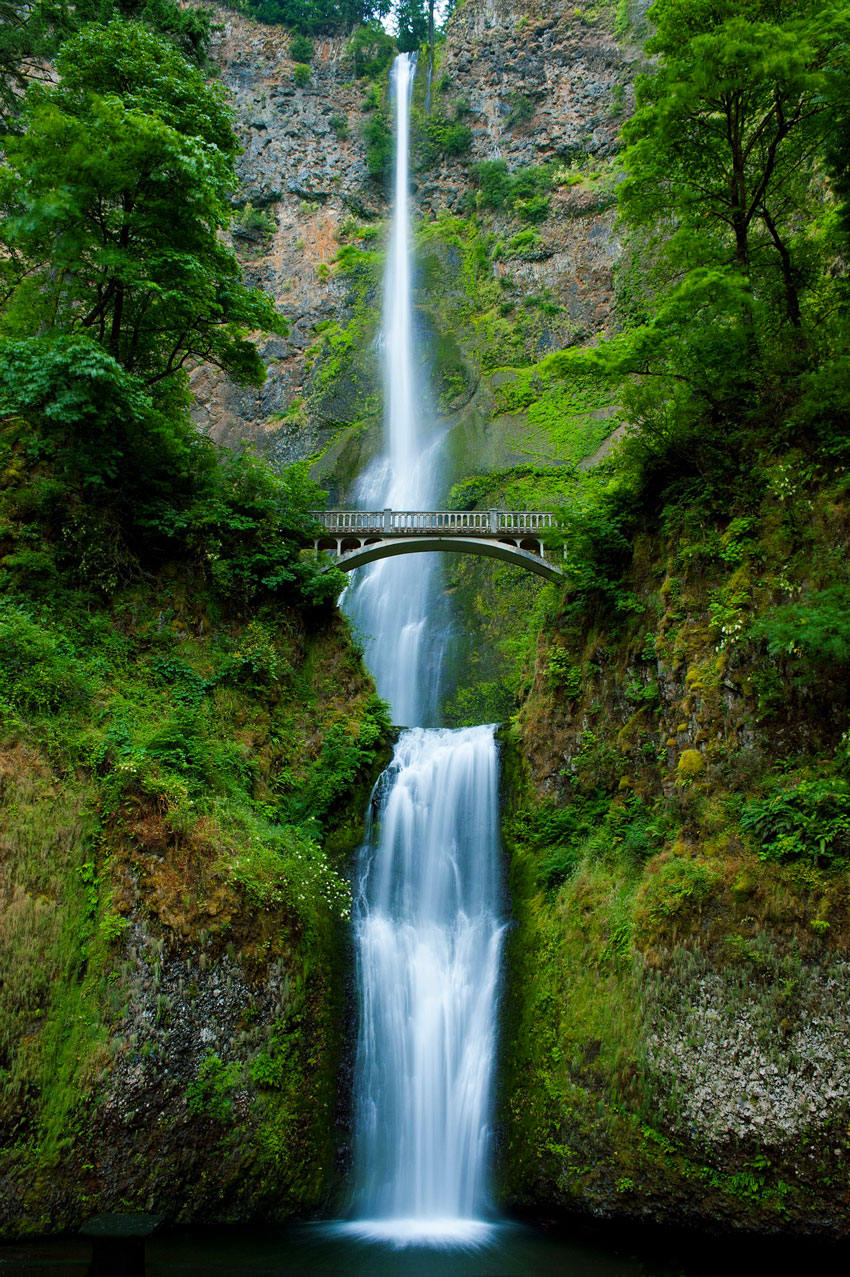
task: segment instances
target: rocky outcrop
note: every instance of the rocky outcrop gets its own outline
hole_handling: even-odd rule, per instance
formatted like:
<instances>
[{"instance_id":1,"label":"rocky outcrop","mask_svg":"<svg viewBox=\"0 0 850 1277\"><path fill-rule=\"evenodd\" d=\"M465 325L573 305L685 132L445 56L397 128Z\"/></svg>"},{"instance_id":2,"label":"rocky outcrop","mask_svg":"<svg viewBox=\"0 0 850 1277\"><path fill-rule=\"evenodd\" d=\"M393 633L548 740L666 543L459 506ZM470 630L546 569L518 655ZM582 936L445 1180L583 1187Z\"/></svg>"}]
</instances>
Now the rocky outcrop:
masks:
<instances>
[{"instance_id":1,"label":"rocky outcrop","mask_svg":"<svg viewBox=\"0 0 850 1277\"><path fill-rule=\"evenodd\" d=\"M332 435L319 424L297 420L296 441L282 419L304 390L305 355L315 338L315 326L345 310L346 288L334 279L331 267L339 246L339 227L353 215L369 219L382 217L385 207L382 189L369 181L361 131L363 88L354 75L346 38L317 40L308 84L295 84L295 65L289 54L292 33L282 27L260 25L227 9L216 9L217 34L212 52L233 109L243 150L238 166L241 181L234 238L249 280L271 293L290 326L287 338L268 340L259 346L269 372L261 390L239 390L212 367L197 368L192 376L196 422L215 440L233 447L250 442L264 449L277 442L276 455L284 462L314 454ZM249 206L262 214L253 221L244 214Z\"/></svg>"},{"instance_id":2,"label":"rocky outcrop","mask_svg":"<svg viewBox=\"0 0 850 1277\"><path fill-rule=\"evenodd\" d=\"M320 454L346 426L363 422L365 392L374 417L375 377L366 388L336 386L346 402L340 412L310 398L320 329L328 320L345 325L357 303L348 278L333 267L347 224L381 223L389 211L382 182L369 177L363 131L377 100L370 84L356 80L347 38L317 40L308 83L296 86L287 30L262 26L225 9L215 11L220 27L213 53L234 108L242 147L236 241L248 278L271 293L290 326L289 336L261 344L269 375L260 391L238 390L213 369L200 367L192 374L199 428L228 446L253 443L282 463ZM469 150L414 171L414 200L421 228L446 213L461 214L475 205L475 165L482 160L502 159L510 171L548 164L554 180L547 218L534 228L533 242L490 259L490 276L508 282L516 298L544 296L560 316L549 324L537 356L572 342L588 340L613 325L613 270L620 249L614 227L615 175L610 166L618 147L618 129L633 100L632 81L639 56L634 32L639 13L615 36L610 13L559 6L468 0L452 16L444 44L439 46L431 91L431 117L450 119L457 113L471 131ZM524 226L509 213L480 211L483 233L510 241ZM378 318L375 296L372 321L357 355L363 367L375 363L369 347ZM424 114L426 61L419 66L417 101ZM477 406L487 419L496 411L486 393ZM445 420L450 429L461 419L453 404ZM494 348L489 363L511 362ZM481 351L470 354L476 381ZM263 214L245 221L246 205ZM506 464L506 454L493 457L493 467ZM427 288L419 300L428 309Z\"/></svg>"}]
</instances>

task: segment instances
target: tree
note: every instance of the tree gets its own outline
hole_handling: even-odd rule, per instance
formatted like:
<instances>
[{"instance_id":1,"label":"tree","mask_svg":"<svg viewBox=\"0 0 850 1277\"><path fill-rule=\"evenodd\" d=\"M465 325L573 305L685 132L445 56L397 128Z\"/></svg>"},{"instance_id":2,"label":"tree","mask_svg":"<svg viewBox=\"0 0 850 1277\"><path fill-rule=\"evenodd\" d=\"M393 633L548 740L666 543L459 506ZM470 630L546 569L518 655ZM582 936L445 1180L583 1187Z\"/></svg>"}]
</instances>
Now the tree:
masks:
<instances>
[{"instance_id":1,"label":"tree","mask_svg":"<svg viewBox=\"0 0 850 1277\"><path fill-rule=\"evenodd\" d=\"M5 139L6 160L0 171L0 241L7 252L2 265L6 297L3 328L11 337L51 329L66 334L85 334L104 347L121 366L149 387L175 377L190 359L212 362L240 382L261 382L265 371L248 333L258 329L281 331L282 324L269 298L242 285L237 258L220 236L231 220L229 196L234 187L237 143L221 88L210 84L166 41L141 25L114 20L105 26L89 25L64 45L56 62L62 80L57 87L34 86L27 92L23 115L26 132Z\"/></svg>"},{"instance_id":2,"label":"tree","mask_svg":"<svg viewBox=\"0 0 850 1277\"><path fill-rule=\"evenodd\" d=\"M622 332L589 348L564 351L550 357L547 367L565 376L592 376L610 390L611 401L630 428L621 456L621 472L656 496L675 477L699 475L699 483L746 469L752 448L792 436L813 439L820 429L813 404L830 402L829 420L846 419L834 406L846 402L847 326L841 318L842 280L831 264L841 260L833 201L822 160L832 148L834 172L844 173L838 139L850 40L850 7L845 0L656 0L649 15L655 29L646 49L658 57L654 70L639 81L636 114L623 128L625 177L618 194L628 251L617 272Z\"/></svg>"},{"instance_id":3,"label":"tree","mask_svg":"<svg viewBox=\"0 0 850 1277\"><path fill-rule=\"evenodd\" d=\"M390 9L390 0L247 0L247 10L261 22L284 24L306 34L333 34L350 29L356 25L385 17Z\"/></svg>"},{"instance_id":4,"label":"tree","mask_svg":"<svg viewBox=\"0 0 850 1277\"><path fill-rule=\"evenodd\" d=\"M769 295L771 272L780 274L783 320L799 330L802 324L800 296L812 166L834 124L825 92L828 76L847 61L850 14L846 0L656 0L649 14L656 30L646 49L660 58L657 69L639 82L637 113L624 127L626 179L621 194L621 210L635 224L665 224L678 270L693 255L694 239L700 264L731 265L763 298Z\"/></svg>"},{"instance_id":5,"label":"tree","mask_svg":"<svg viewBox=\"0 0 850 1277\"><path fill-rule=\"evenodd\" d=\"M429 36L429 14L427 0L397 0L394 9L394 15L398 47L401 52L409 51L416 52Z\"/></svg>"},{"instance_id":6,"label":"tree","mask_svg":"<svg viewBox=\"0 0 850 1277\"><path fill-rule=\"evenodd\" d=\"M202 66L206 61L212 29L212 14L208 11L188 6L182 8L173 0L20 0L0 0L0 119L12 119L18 114L27 85L38 79L51 80L47 64L64 41L90 21L105 22L112 15L138 21L163 34L191 61Z\"/></svg>"}]
</instances>

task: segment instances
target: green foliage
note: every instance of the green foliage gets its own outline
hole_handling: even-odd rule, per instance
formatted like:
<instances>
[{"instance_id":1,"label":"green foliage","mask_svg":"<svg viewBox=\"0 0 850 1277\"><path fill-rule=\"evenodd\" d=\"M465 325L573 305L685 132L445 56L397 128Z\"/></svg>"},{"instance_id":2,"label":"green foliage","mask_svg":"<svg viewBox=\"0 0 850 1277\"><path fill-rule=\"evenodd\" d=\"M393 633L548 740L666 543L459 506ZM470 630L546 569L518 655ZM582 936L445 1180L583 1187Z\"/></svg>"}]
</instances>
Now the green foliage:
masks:
<instances>
[{"instance_id":1,"label":"green foliage","mask_svg":"<svg viewBox=\"0 0 850 1277\"><path fill-rule=\"evenodd\" d=\"M797 600L773 609L768 615L758 618L750 627L749 633L756 638L765 639L771 657L785 656L798 659L808 666L812 677L817 677L815 672L847 664L850 659L850 586L842 583L811 592Z\"/></svg>"},{"instance_id":2,"label":"green foliage","mask_svg":"<svg viewBox=\"0 0 850 1277\"><path fill-rule=\"evenodd\" d=\"M416 52L427 39L429 34L428 5L427 0L396 0L393 11L395 21L397 46L400 52Z\"/></svg>"},{"instance_id":3,"label":"green foliage","mask_svg":"<svg viewBox=\"0 0 850 1277\"><path fill-rule=\"evenodd\" d=\"M314 54L314 46L312 41L302 34L296 34L291 41L289 47L289 55L293 62L305 64L312 61Z\"/></svg>"},{"instance_id":4,"label":"green foliage","mask_svg":"<svg viewBox=\"0 0 850 1277\"><path fill-rule=\"evenodd\" d=\"M511 108L505 123L505 128L510 128L527 123L533 118L535 111L535 104L533 99L521 93L512 93L509 100Z\"/></svg>"},{"instance_id":5,"label":"green foliage","mask_svg":"<svg viewBox=\"0 0 850 1277\"><path fill-rule=\"evenodd\" d=\"M25 6L12 0L5 0L0 6L0 119L16 116L20 110L23 94L33 76L39 77L43 61L53 57L63 42L88 22L106 23L112 17L143 23L166 38L190 61L205 66L212 30L212 13L189 5L182 7L172 0L78 0L73 4L55 4L50 0L38 0Z\"/></svg>"},{"instance_id":6,"label":"green foliage","mask_svg":"<svg viewBox=\"0 0 850 1277\"><path fill-rule=\"evenodd\" d=\"M209 1052L201 1062L196 1079L187 1088L187 1107L194 1115L208 1118L220 1124L228 1124L234 1119L233 1093L239 1084L242 1070L238 1063L225 1064L215 1053Z\"/></svg>"},{"instance_id":7,"label":"green foliage","mask_svg":"<svg viewBox=\"0 0 850 1277\"><path fill-rule=\"evenodd\" d=\"M841 777L827 775L811 779L802 779L794 786L781 788L761 799L752 799L745 804L741 816L741 826L753 834L760 847L759 854L762 859L784 861L806 859L814 865L833 865L846 863L850 854L850 784Z\"/></svg>"},{"instance_id":8,"label":"green foliage","mask_svg":"<svg viewBox=\"0 0 850 1277\"><path fill-rule=\"evenodd\" d=\"M305 64L296 64L293 69L293 81L297 87L305 87L310 83L311 73L310 65Z\"/></svg>"},{"instance_id":9,"label":"green foliage","mask_svg":"<svg viewBox=\"0 0 850 1277\"><path fill-rule=\"evenodd\" d=\"M23 113L26 132L7 140L0 178L0 240L7 250L3 268L8 300L2 327L14 337L47 325L60 334L87 336L147 387L182 377L187 359L212 360L238 381L259 383L265 372L247 333L257 329L282 330L273 305L262 293L244 288L235 256L218 233L230 224L236 141L221 87L209 84L168 43L141 26L115 21L106 26L88 26L64 45L56 62L62 80L56 87L35 86L28 91Z\"/></svg>"},{"instance_id":10,"label":"green foliage","mask_svg":"<svg viewBox=\"0 0 850 1277\"><path fill-rule=\"evenodd\" d=\"M349 131L349 127L347 118L339 115L332 115L328 122L329 126L336 137L341 140L345 139L348 135Z\"/></svg>"},{"instance_id":11,"label":"green foliage","mask_svg":"<svg viewBox=\"0 0 850 1277\"><path fill-rule=\"evenodd\" d=\"M275 232L277 225L275 218L267 209L254 207L249 200L239 211L236 218L236 228L233 233L242 233L250 238L270 236Z\"/></svg>"},{"instance_id":12,"label":"green foliage","mask_svg":"<svg viewBox=\"0 0 850 1277\"><path fill-rule=\"evenodd\" d=\"M475 202L478 207L493 209L506 209L522 220L536 225L545 221L549 211L549 193L553 181L551 170L545 166L531 166L518 169L510 173L505 162L501 160L482 161L474 166L471 172L475 185Z\"/></svg>"},{"instance_id":13,"label":"green foliage","mask_svg":"<svg viewBox=\"0 0 850 1277\"><path fill-rule=\"evenodd\" d=\"M843 289L828 264L840 250L836 223L820 175L820 156L838 134L846 75L848 12L843 2L768 5L759 0L744 5L659 0L653 8L654 31L647 48L658 60L638 82L637 111L624 127L626 177L616 193L626 232L627 257L618 271L621 332L590 349L572 348L550 357L549 370L568 379L583 378L602 388L631 427L615 470L646 510L658 509L677 487L721 492L751 467L753 447L780 447L791 438L843 457L846 441L847 328L842 321L826 326L823 317L842 311Z\"/></svg>"},{"instance_id":14,"label":"green foliage","mask_svg":"<svg viewBox=\"0 0 850 1277\"><path fill-rule=\"evenodd\" d=\"M373 180L383 182L387 180L390 173L393 160L393 133L387 115L381 111L377 111L364 123L363 134L367 150L366 155L367 171Z\"/></svg>"},{"instance_id":15,"label":"green foliage","mask_svg":"<svg viewBox=\"0 0 850 1277\"><path fill-rule=\"evenodd\" d=\"M572 657L566 648L553 646L548 653L546 671L547 677L552 687L561 690L568 699L574 699L580 695L583 687L583 677L581 668L574 664Z\"/></svg>"},{"instance_id":16,"label":"green foliage","mask_svg":"<svg viewBox=\"0 0 850 1277\"><path fill-rule=\"evenodd\" d=\"M629 489L613 483L608 485L601 476L598 484L587 488L576 502L557 511L558 529L550 535L552 542L563 546L565 571L570 587L569 611L574 614L601 604L612 620L643 612L644 606L633 591L624 586L623 573L632 556L632 539L639 508Z\"/></svg>"},{"instance_id":17,"label":"green foliage","mask_svg":"<svg viewBox=\"0 0 850 1277\"><path fill-rule=\"evenodd\" d=\"M652 221L675 205L681 222L675 240L681 250L699 224L704 260L713 239L719 256L729 253L738 272L759 289L771 286L758 278L759 260L781 275L779 308L786 323L801 325L799 286L802 279L793 259L805 251L791 211L800 197L807 162L833 128L824 92L828 67L841 63L850 19L843 3L769 4L754 0L745 6L728 2L707 10L699 4L680 5L669 0L657 0L652 13L655 31L646 48L661 57L657 73L639 82L637 114L625 125L627 178L620 201L629 218Z\"/></svg>"},{"instance_id":18,"label":"green foliage","mask_svg":"<svg viewBox=\"0 0 850 1277\"><path fill-rule=\"evenodd\" d=\"M307 479L304 466L278 475L252 454L216 454L183 417L157 412L148 394L99 345L83 337L0 343L0 413L8 414L0 439L0 451L11 463L18 480L6 488L0 507L5 509L6 573L28 583L64 570L108 591L137 572L140 560L152 564L179 553L194 560L225 601L241 605L271 594L301 596L307 606L327 606L341 589L338 573L321 571L317 561L300 553L313 531L312 511L322 506L325 494ZM38 457L43 478L33 489L14 463L28 453Z\"/></svg>"},{"instance_id":19,"label":"green foliage","mask_svg":"<svg viewBox=\"0 0 850 1277\"><path fill-rule=\"evenodd\" d=\"M301 786L286 802L286 808L292 820L316 819L321 823L331 819L340 800L348 792L355 777L370 767L387 737L390 727L388 706L375 695L365 706L365 714L353 722L338 722L328 729L319 755Z\"/></svg>"},{"instance_id":20,"label":"green foliage","mask_svg":"<svg viewBox=\"0 0 850 1277\"><path fill-rule=\"evenodd\" d=\"M85 28L62 46L58 87L32 86L25 105L26 133L10 139L0 179L7 292L0 328L0 444L7 475L3 503L4 571L18 582L42 588L63 571L107 591L170 554L193 554L227 601L243 603L265 592L300 591L316 605L330 601L336 584L299 555L313 528L309 512L322 496L300 476L278 477L255 459L219 460L188 419L187 359L213 361L238 381L259 382L265 371L247 330L283 328L268 298L243 286L237 259L220 234L229 225L236 142L222 93L146 27L115 21ZM271 218L247 206L241 215L241 230L272 230Z\"/></svg>"},{"instance_id":21,"label":"green foliage","mask_svg":"<svg viewBox=\"0 0 850 1277\"><path fill-rule=\"evenodd\" d=\"M483 681L460 686L444 707L443 715L448 726L456 727L471 726L483 723L497 723L506 721L514 707L514 698L509 687L502 681Z\"/></svg>"},{"instance_id":22,"label":"green foliage","mask_svg":"<svg viewBox=\"0 0 850 1277\"><path fill-rule=\"evenodd\" d=\"M201 491L184 516L180 527L189 548L205 566L211 580L224 597L247 604L265 594L296 592L311 606L327 606L337 597L341 587L340 575L332 571L324 572L314 557L301 557L299 551L313 529L312 511L320 507L325 494L308 478L305 463L279 474L247 451L238 455L222 454L208 489Z\"/></svg>"},{"instance_id":23,"label":"green foliage","mask_svg":"<svg viewBox=\"0 0 850 1277\"><path fill-rule=\"evenodd\" d=\"M0 600L0 694L7 705L17 707L25 713L56 713L67 706L86 704L91 694L91 687L84 668L75 657L68 644L53 632L45 631L24 608L7 600Z\"/></svg>"},{"instance_id":24,"label":"green foliage","mask_svg":"<svg viewBox=\"0 0 850 1277\"><path fill-rule=\"evenodd\" d=\"M316 927L329 916L345 921L350 915L350 887L343 877L333 868L324 849L315 836L320 829L314 817L308 817L304 825L272 824L246 819L244 825L245 841L229 864L228 881L241 885L255 906L265 908L282 902L308 924ZM354 767L339 781L338 794L342 795L357 775Z\"/></svg>"},{"instance_id":25,"label":"green foliage","mask_svg":"<svg viewBox=\"0 0 850 1277\"><path fill-rule=\"evenodd\" d=\"M494 257L509 260L515 259L526 260L535 260L544 242L537 232L529 229L520 231L514 235L494 253Z\"/></svg>"},{"instance_id":26,"label":"green foliage","mask_svg":"<svg viewBox=\"0 0 850 1277\"><path fill-rule=\"evenodd\" d=\"M245 11L264 24L282 24L306 35L325 34L339 34L360 23L375 25L373 20L383 18L390 10L385 0L377 0L376 4L368 0L229 0L239 11Z\"/></svg>"},{"instance_id":27,"label":"green foliage","mask_svg":"<svg viewBox=\"0 0 850 1277\"><path fill-rule=\"evenodd\" d=\"M637 907L637 920L648 932L657 934L673 919L699 911L710 898L719 885L720 875L716 868L702 860L679 856L674 856L662 861L644 881L638 894Z\"/></svg>"},{"instance_id":28,"label":"green foliage","mask_svg":"<svg viewBox=\"0 0 850 1277\"><path fill-rule=\"evenodd\" d=\"M346 49L347 55L353 60L355 77L359 79L376 80L384 74L395 55L396 49L395 41L385 32L379 23L359 26L353 35Z\"/></svg>"},{"instance_id":29,"label":"green foliage","mask_svg":"<svg viewBox=\"0 0 850 1277\"><path fill-rule=\"evenodd\" d=\"M453 118L440 112L424 113L415 112L412 124L414 152L418 169L426 169L433 167L447 157L458 157L469 152L472 142L472 132L462 117L466 114L465 103L455 105Z\"/></svg>"}]
</instances>

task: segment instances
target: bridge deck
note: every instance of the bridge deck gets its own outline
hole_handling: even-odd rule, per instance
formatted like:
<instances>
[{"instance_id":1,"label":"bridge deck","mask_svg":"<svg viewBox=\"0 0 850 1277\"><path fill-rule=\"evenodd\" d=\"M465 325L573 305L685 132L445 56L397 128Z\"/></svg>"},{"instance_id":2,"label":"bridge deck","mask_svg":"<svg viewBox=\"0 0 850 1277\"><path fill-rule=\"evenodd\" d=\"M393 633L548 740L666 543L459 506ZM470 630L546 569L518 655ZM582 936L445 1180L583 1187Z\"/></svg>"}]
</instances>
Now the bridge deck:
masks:
<instances>
[{"instance_id":1,"label":"bridge deck","mask_svg":"<svg viewBox=\"0 0 850 1277\"><path fill-rule=\"evenodd\" d=\"M426 532L443 536L476 536L490 537L501 534L513 537L531 536L536 538L545 530L556 526L555 516L551 512L507 511L500 510L478 511L397 511L386 509L381 511L336 510L316 512L316 517L329 535L339 536L372 534L387 537L418 535Z\"/></svg>"}]
</instances>

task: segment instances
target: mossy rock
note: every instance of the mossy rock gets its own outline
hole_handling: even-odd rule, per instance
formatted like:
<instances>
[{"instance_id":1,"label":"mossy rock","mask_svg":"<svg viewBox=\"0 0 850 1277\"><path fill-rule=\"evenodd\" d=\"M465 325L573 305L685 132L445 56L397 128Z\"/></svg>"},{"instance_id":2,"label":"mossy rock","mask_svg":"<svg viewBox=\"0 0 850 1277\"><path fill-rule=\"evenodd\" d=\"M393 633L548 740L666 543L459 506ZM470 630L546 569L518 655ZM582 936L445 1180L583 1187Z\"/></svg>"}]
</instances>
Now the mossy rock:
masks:
<instances>
[{"instance_id":1,"label":"mossy rock","mask_svg":"<svg viewBox=\"0 0 850 1277\"><path fill-rule=\"evenodd\" d=\"M693 780L705 770L705 758L698 749L687 749L681 755L677 764L677 776L683 780Z\"/></svg>"}]
</instances>

